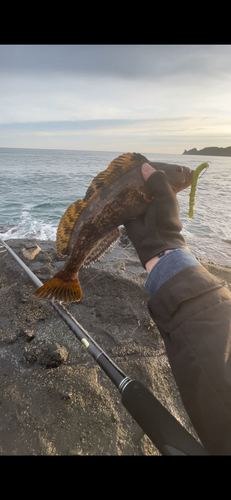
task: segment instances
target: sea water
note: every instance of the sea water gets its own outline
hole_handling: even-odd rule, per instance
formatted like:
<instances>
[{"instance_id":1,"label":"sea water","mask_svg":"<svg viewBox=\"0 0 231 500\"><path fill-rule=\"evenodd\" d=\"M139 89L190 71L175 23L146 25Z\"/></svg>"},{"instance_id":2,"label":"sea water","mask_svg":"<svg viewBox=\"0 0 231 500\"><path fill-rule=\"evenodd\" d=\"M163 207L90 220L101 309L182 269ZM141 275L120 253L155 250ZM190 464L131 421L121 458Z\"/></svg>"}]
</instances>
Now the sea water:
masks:
<instances>
[{"instance_id":1,"label":"sea water","mask_svg":"<svg viewBox=\"0 0 231 500\"><path fill-rule=\"evenodd\" d=\"M123 152L114 152L59 150L25 149L0 148L0 235L2 239L7 240L13 238L33 238L43 240L55 240L59 221L68 206L73 202L84 197L86 190L94 177L101 171L105 169L111 161ZM224 240L231 240L231 226L230 222L231 208L231 157L171 155L143 153L147 160L179 164L194 169L203 162L209 162L209 167L198 181L193 220L188 220L189 188L181 192L177 195L180 207L180 219L183 225L182 233L188 246L194 255L219 264L231 266L231 244Z\"/></svg>"}]
</instances>

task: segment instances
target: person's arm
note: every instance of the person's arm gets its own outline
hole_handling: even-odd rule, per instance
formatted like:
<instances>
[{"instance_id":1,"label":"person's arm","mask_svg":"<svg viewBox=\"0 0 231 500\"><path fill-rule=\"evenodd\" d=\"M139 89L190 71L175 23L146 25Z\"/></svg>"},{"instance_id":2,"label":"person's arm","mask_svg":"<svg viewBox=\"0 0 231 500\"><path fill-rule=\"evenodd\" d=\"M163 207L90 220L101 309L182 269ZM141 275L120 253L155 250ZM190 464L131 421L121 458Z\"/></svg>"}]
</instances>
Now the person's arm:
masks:
<instances>
[{"instance_id":1,"label":"person's arm","mask_svg":"<svg viewBox=\"0 0 231 500\"><path fill-rule=\"evenodd\" d=\"M158 265L153 268L146 283L147 290L152 294L148 304L149 312L158 327L164 341L168 358L186 410L206 450L211 454L231 454L231 294L218 279L213 276L201 265L194 265L186 267L164 281L165 265L170 266L173 262L173 254L183 250L176 250L169 254L168 263L162 257Z\"/></svg>"},{"instance_id":2,"label":"person's arm","mask_svg":"<svg viewBox=\"0 0 231 500\"><path fill-rule=\"evenodd\" d=\"M145 216L126 224L127 233L134 245L142 263L149 273L145 284L150 296L148 306L150 314L157 325L164 340L170 364L186 410L206 450L211 454L231 454L231 294L220 281L209 273L186 248L184 240L180 232L182 227L179 220L179 208L176 198L164 176L147 169L147 173L143 173L155 197Z\"/></svg>"}]
</instances>

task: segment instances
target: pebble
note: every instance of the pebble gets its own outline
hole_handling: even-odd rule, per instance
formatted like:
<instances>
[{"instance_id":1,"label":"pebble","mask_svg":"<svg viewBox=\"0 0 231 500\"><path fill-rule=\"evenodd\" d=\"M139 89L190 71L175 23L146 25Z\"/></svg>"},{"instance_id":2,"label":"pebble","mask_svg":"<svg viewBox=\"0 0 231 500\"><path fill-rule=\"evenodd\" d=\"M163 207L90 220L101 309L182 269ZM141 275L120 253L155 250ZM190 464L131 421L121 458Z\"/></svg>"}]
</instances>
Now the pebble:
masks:
<instances>
[{"instance_id":1,"label":"pebble","mask_svg":"<svg viewBox=\"0 0 231 500\"><path fill-rule=\"evenodd\" d=\"M37 254L41 251L41 249L36 243L34 244L28 244L23 248L22 252L25 258L30 259L28 260L33 260Z\"/></svg>"}]
</instances>

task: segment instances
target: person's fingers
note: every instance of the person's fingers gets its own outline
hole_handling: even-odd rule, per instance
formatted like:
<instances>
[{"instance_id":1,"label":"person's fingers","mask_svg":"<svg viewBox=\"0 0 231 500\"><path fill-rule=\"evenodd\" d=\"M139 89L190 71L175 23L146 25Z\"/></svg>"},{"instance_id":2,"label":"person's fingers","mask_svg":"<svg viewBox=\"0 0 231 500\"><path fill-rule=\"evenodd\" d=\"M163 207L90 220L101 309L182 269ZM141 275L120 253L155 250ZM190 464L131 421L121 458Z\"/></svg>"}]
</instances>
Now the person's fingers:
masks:
<instances>
[{"instance_id":1,"label":"person's fingers","mask_svg":"<svg viewBox=\"0 0 231 500\"><path fill-rule=\"evenodd\" d=\"M141 168L141 172L145 181L147 182L147 188L151 195L162 197L164 193L165 195L167 190L168 194L169 192L169 188L171 192L172 191L171 186L170 186L166 176L165 172L161 171L162 170L157 170L152 167L147 163L144 163Z\"/></svg>"},{"instance_id":2,"label":"person's fingers","mask_svg":"<svg viewBox=\"0 0 231 500\"><path fill-rule=\"evenodd\" d=\"M156 197L157 198L170 197L174 196L174 194L170 184L164 171L160 170L158 170L154 172L147 178L146 184L146 188L149 194Z\"/></svg>"},{"instance_id":3,"label":"person's fingers","mask_svg":"<svg viewBox=\"0 0 231 500\"><path fill-rule=\"evenodd\" d=\"M179 204L170 184L164 171L158 170L150 173L146 181L148 193L152 196L154 196L154 200L150 203L149 208L145 216L145 223L146 227L153 225L155 220L157 225L160 224L162 228L171 221L173 217L178 217L179 213Z\"/></svg>"}]
</instances>

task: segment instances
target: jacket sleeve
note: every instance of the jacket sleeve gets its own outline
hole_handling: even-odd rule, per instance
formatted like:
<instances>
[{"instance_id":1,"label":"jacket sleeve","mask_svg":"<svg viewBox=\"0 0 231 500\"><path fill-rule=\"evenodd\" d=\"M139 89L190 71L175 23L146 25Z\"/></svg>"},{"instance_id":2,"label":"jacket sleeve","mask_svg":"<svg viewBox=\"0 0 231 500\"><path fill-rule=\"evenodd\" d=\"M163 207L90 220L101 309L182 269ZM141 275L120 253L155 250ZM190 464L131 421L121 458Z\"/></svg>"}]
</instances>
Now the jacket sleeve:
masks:
<instances>
[{"instance_id":1,"label":"jacket sleeve","mask_svg":"<svg viewBox=\"0 0 231 500\"><path fill-rule=\"evenodd\" d=\"M211 454L231 454L231 294L221 281L214 277L202 265L194 265L185 268L163 283L149 300L148 305L149 311L159 330L164 340L169 361L186 410L206 450Z\"/></svg>"}]
</instances>

